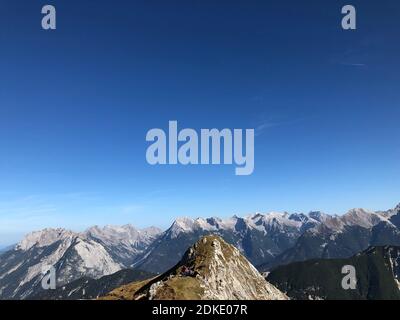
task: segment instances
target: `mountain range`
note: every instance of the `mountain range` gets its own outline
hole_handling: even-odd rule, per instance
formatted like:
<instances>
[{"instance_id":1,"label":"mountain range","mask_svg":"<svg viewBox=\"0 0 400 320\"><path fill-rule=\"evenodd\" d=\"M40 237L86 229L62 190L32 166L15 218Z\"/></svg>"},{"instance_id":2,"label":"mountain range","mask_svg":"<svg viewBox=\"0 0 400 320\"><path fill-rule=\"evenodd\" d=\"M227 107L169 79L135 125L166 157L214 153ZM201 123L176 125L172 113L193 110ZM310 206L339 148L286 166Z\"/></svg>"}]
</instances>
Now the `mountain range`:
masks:
<instances>
[{"instance_id":1,"label":"mountain range","mask_svg":"<svg viewBox=\"0 0 400 320\"><path fill-rule=\"evenodd\" d=\"M258 213L244 217L235 216L227 219L213 218L203 219L179 218L165 232L153 227L141 230L137 229L130 225L120 226L92 227L84 232L78 233L62 229L47 229L30 233L13 248L0 255L0 299L28 299L39 295L41 291L42 267L50 265L55 267L57 276L57 287L62 287L80 279L98 279L125 269L145 270L150 273L161 274L173 267L182 259L188 247L197 242L199 238L212 234L222 237L226 242L235 246L254 265L261 271L265 272L293 262L314 259L333 259L348 258L373 246L400 246L400 204L394 208L386 211L370 211L362 209L353 209L343 215L328 215L321 212L300 213L274 212L266 214Z\"/></svg>"},{"instance_id":2,"label":"mountain range","mask_svg":"<svg viewBox=\"0 0 400 320\"><path fill-rule=\"evenodd\" d=\"M161 231L155 227L142 230L138 230L130 225L120 227L114 227L108 226L103 228L93 227L81 233L77 233L63 229L48 229L30 233L14 248L0 255L0 297L4 299L23 299L37 295L42 290L41 281L43 277L42 273L47 266L53 266L56 271L57 286L61 286L83 277L89 277L95 279L108 275L127 268L134 257L142 253L157 237Z\"/></svg>"},{"instance_id":3,"label":"mountain range","mask_svg":"<svg viewBox=\"0 0 400 320\"><path fill-rule=\"evenodd\" d=\"M263 271L267 271L279 265L316 258L338 258L349 257L371 246L380 245L400 245L400 204L391 210L374 212L362 209L353 209L341 216L332 216L320 212L300 213L281 213L273 212L265 215L259 213L242 218L237 216L227 219L212 218L206 219L201 218L195 219L184 218L178 219L164 232L141 254L136 257L132 267L159 273L173 266L182 256L186 249L200 237L211 233L218 235L241 250L251 263L257 266Z\"/></svg>"}]
</instances>

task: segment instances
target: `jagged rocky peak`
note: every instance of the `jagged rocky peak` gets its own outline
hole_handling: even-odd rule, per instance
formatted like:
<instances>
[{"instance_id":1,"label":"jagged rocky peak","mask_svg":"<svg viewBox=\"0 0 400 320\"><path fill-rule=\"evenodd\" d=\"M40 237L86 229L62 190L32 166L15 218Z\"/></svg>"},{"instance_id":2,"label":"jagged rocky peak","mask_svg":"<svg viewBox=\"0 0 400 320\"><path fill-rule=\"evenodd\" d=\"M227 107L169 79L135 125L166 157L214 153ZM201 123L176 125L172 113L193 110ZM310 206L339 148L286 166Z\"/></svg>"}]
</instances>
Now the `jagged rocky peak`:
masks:
<instances>
[{"instance_id":1,"label":"jagged rocky peak","mask_svg":"<svg viewBox=\"0 0 400 320\"><path fill-rule=\"evenodd\" d=\"M312 223L315 224L319 222L303 214L290 214L286 212L271 212L266 214L260 213L251 214L244 217L232 216L234 217L222 219L214 217L210 218L199 218L195 219L184 217L176 219L170 228L167 233L172 239L183 233L188 233L196 231L216 232L221 231L236 231L238 232L249 229L255 229L266 232L272 228L275 229L294 228L301 229L304 225Z\"/></svg>"},{"instance_id":2,"label":"jagged rocky peak","mask_svg":"<svg viewBox=\"0 0 400 320\"><path fill-rule=\"evenodd\" d=\"M84 232L75 232L61 228L48 228L41 230L32 232L28 234L17 244L16 248L22 250L26 251L34 247L46 247L56 242L74 239L83 239L94 238L110 242L114 241L117 244L121 242L127 242L134 243L148 240L150 241L162 232L160 229L153 227L142 229L137 229L128 224L129 225L117 226L106 226L102 228L98 226L91 227Z\"/></svg>"},{"instance_id":3,"label":"jagged rocky peak","mask_svg":"<svg viewBox=\"0 0 400 320\"><path fill-rule=\"evenodd\" d=\"M84 232L84 235L105 241L114 242L125 242L134 243L138 241L142 241L148 238L152 239L158 235L162 232L159 228L152 227L144 229L137 229L130 224L125 224L127 225L117 226L107 225L102 228L98 226L91 227Z\"/></svg>"},{"instance_id":4,"label":"jagged rocky peak","mask_svg":"<svg viewBox=\"0 0 400 320\"><path fill-rule=\"evenodd\" d=\"M26 251L35 246L40 247L44 247L52 244L58 241L60 241L77 236L73 232L65 229L59 228L56 229L48 228L41 230L32 232L26 235L20 242L17 246L17 250L18 249Z\"/></svg>"},{"instance_id":5,"label":"jagged rocky peak","mask_svg":"<svg viewBox=\"0 0 400 320\"><path fill-rule=\"evenodd\" d=\"M258 215L260 221L261 219L265 225L276 225L296 227L300 227L303 222L300 218L298 214L290 214L286 212L271 212L263 215L259 214L255 216L252 217L253 222L255 220Z\"/></svg>"},{"instance_id":6,"label":"jagged rocky peak","mask_svg":"<svg viewBox=\"0 0 400 320\"><path fill-rule=\"evenodd\" d=\"M302 213L293 213L288 216L289 221L290 220L292 220L304 223L309 221L310 219L311 218Z\"/></svg>"},{"instance_id":7,"label":"jagged rocky peak","mask_svg":"<svg viewBox=\"0 0 400 320\"><path fill-rule=\"evenodd\" d=\"M194 227L194 220L190 218L186 217L182 217L175 220L167 232L173 238L177 236L178 234L193 231Z\"/></svg>"},{"instance_id":8,"label":"jagged rocky peak","mask_svg":"<svg viewBox=\"0 0 400 320\"><path fill-rule=\"evenodd\" d=\"M201 300L284 300L288 297L272 285L268 283L249 261L233 246L227 243L219 236L209 235L202 238L186 251L182 259L177 265L161 276L143 283L135 283L116 289L108 295L105 299L119 299L184 300L188 299Z\"/></svg>"},{"instance_id":9,"label":"jagged rocky peak","mask_svg":"<svg viewBox=\"0 0 400 320\"><path fill-rule=\"evenodd\" d=\"M95 226L88 228L85 233L91 234L102 235L116 235L121 234L123 235L138 234L139 232L140 231L130 224L126 224L121 226L107 225L103 227Z\"/></svg>"},{"instance_id":10,"label":"jagged rocky peak","mask_svg":"<svg viewBox=\"0 0 400 320\"><path fill-rule=\"evenodd\" d=\"M241 254L237 248L227 243L221 238L215 235L211 235L202 238L186 252L181 262L181 268L187 268L198 276L201 288L204 290L203 297L207 299L260 299L265 300L286 299L285 295L277 289L265 281L261 275L247 259Z\"/></svg>"},{"instance_id":11,"label":"jagged rocky peak","mask_svg":"<svg viewBox=\"0 0 400 320\"><path fill-rule=\"evenodd\" d=\"M219 218L214 217L205 219L206 218L198 218L194 219L187 217L176 218L171 227L166 231L170 238L176 238L179 234L184 233L189 233L197 231L215 232L221 230L232 229L236 223L236 219L232 220L232 219L223 220Z\"/></svg>"},{"instance_id":12,"label":"jagged rocky peak","mask_svg":"<svg viewBox=\"0 0 400 320\"><path fill-rule=\"evenodd\" d=\"M348 211L342 218L343 223L347 225L357 225L366 228L370 228L380 222L383 218L382 216L374 212L360 208L356 208Z\"/></svg>"},{"instance_id":13,"label":"jagged rocky peak","mask_svg":"<svg viewBox=\"0 0 400 320\"><path fill-rule=\"evenodd\" d=\"M394 208L387 211L386 212L387 216L391 217L389 216L391 216L400 214L400 203L398 204L394 207Z\"/></svg>"},{"instance_id":14,"label":"jagged rocky peak","mask_svg":"<svg viewBox=\"0 0 400 320\"><path fill-rule=\"evenodd\" d=\"M141 233L149 235L156 236L162 233L162 231L161 229L157 227L151 226L152 227L148 227L140 230L141 232Z\"/></svg>"},{"instance_id":15,"label":"jagged rocky peak","mask_svg":"<svg viewBox=\"0 0 400 320\"><path fill-rule=\"evenodd\" d=\"M322 221L324 220L325 216L325 214L319 211L312 211L307 215L310 217L313 219L314 219L321 222Z\"/></svg>"},{"instance_id":16,"label":"jagged rocky peak","mask_svg":"<svg viewBox=\"0 0 400 320\"><path fill-rule=\"evenodd\" d=\"M321 229L339 232L346 226L359 226L365 228L370 228L382 221L387 220L386 216L390 216L388 212L386 215L380 213L362 209L352 209L343 216L326 214L319 211L313 211L307 214L301 213L275 212L250 214L244 217L239 217L235 216L229 219L211 218L206 219L202 218L193 219L191 218L178 218L167 232L173 239L182 233L188 233L196 231L218 232L219 231L241 231L249 229L256 229L265 233L279 231L289 230L302 232L306 230L314 228L316 230ZM390 211L392 216L396 209Z\"/></svg>"},{"instance_id":17,"label":"jagged rocky peak","mask_svg":"<svg viewBox=\"0 0 400 320\"><path fill-rule=\"evenodd\" d=\"M57 284L62 285L84 276L96 279L116 272L131 265L132 261L146 249L157 237L161 231L155 228L139 230L130 225L119 226L93 227L84 232L75 232L64 229L47 229L33 232L25 236L15 248L16 252L3 253L0 257L0 299L5 298L17 299L30 297L42 290L40 284L42 267L50 265L57 268Z\"/></svg>"}]
</instances>

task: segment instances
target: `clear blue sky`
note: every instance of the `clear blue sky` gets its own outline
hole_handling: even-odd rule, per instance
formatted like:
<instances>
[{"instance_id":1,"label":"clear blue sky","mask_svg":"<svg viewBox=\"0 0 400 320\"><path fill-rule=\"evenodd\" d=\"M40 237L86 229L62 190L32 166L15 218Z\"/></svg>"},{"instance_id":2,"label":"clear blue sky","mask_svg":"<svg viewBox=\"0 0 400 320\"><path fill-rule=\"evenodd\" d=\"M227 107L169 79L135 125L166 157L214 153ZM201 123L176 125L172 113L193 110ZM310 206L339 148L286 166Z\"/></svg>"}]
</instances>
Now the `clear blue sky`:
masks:
<instances>
[{"instance_id":1,"label":"clear blue sky","mask_svg":"<svg viewBox=\"0 0 400 320\"><path fill-rule=\"evenodd\" d=\"M178 216L227 216L274 210L301 211L317 210L341 214L351 207L386 209L400 202L399 184L400 128L400 3L396 1L213 1L42 1L1 0L0 10L0 245L16 241L21 234L31 230L58 226L80 230L90 225L131 223L140 227L152 225L166 227ZM256 128L255 153L255 170L252 176L235 176L233 166L149 166L145 158L147 130L157 127L166 129L169 120L177 120L181 128ZM340 26L342 6L349 3L356 5L358 16L358 31L343 31ZM41 30L41 7L49 2L57 8L57 30L52 32Z\"/></svg>"}]
</instances>

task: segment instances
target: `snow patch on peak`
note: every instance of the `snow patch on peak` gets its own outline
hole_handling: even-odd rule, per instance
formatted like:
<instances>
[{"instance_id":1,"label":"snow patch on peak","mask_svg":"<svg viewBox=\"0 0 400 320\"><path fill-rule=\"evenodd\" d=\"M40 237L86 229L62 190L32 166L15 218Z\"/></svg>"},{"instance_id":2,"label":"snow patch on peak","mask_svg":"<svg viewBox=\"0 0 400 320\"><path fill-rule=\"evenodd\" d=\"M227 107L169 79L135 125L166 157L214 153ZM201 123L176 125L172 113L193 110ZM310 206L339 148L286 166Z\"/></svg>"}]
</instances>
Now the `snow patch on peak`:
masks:
<instances>
[{"instance_id":1,"label":"snow patch on peak","mask_svg":"<svg viewBox=\"0 0 400 320\"><path fill-rule=\"evenodd\" d=\"M170 228L167 233L171 238L175 238L182 233L188 233L198 231L214 232L223 231L229 231L240 232L248 228L257 230L266 234L274 230L280 230L283 232L296 232L296 230L300 231L306 228L310 228L315 225L319 224L320 222L304 214L292 214L285 212L275 212L273 211L266 214L260 213L250 214L242 218L235 216L225 219L211 217L213 218L199 218L195 219L184 217L176 219Z\"/></svg>"},{"instance_id":2,"label":"snow patch on peak","mask_svg":"<svg viewBox=\"0 0 400 320\"><path fill-rule=\"evenodd\" d=\"M175 222L175 225L180 227L181 228L185 230L189 230L193 229L194 225L194 220L190 218L186 217L180 217L182 218L178 218Z\"/></svg>"},{"instance_id":3,"label":"snow patch on peak","mask_svg":"<svg viewBox=\"0 0 400 320\"><path fill-rule=\"evenodd\" d=\"M215 218L215 217L204 219L206 218L198 218L194 219L186 217L183 217L176 219L170 228L167 232L171 238L176 238L179 234L184 233L188 233L196 231L216 232L222 230L234 230L234 229L239 218L234 217L226 219Z\"/></svg>"},{"instance_id":4,"label":"snow patch on peak","mask_svg":"<svg viewBox=\"0 0 400 320\"><path fill-rule=\"evenodd\" d=\"M212 221L207 219L207 220L203 218L197 218L194 222L194 226L202 230L210 231L214 231L218 229L219 224L215 219L213 220Z\"/></svg>"},{"instance_id":5,"label":"snow patch on peak","mask_svg":"<svg viewBox=\"0 0 400 320\"><path fill-rule=\"evenodd\" d=\"M171 238L175 238L181 233L185 233L190 232L194 230L194 224L195 224L193 219L186 217L183 217L176 219L170 228L169 231Z\"/></svg>"},{"instance_id":6,"label":"snow patch on peak","mask_svg":"<svg viewBox=\"0 0 400 320\"><path fill-rule=\"evenodd\" d=\"M283 212L271 212L266 214L257 213L254 215L246 216L245 220L248 226L252 228L257 229L266 233L272 229L279 229L294 228L298 229L302 226L303 222L299 219L294 219L294 214L290 215L289 213Z\"/></svg>"}]
</instances>

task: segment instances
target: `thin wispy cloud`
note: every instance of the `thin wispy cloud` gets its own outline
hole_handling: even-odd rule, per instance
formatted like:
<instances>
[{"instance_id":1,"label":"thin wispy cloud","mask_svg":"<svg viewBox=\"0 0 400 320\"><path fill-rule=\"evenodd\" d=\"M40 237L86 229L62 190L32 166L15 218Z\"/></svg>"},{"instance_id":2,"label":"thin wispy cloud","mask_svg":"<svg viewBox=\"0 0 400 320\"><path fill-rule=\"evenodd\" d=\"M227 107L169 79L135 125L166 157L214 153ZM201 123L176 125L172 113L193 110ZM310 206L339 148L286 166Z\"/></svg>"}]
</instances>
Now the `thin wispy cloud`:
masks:
<instances>
[{"instance_id":1,"label":"thin wispy cloud","mask_svg":"<svg viewBox=\"0 0 400 320\"><path fill-rule=\"evenodd\" d=\"M374 52L374 48L378 47L378 42L369 38L368 41L361 40L355 43L349 48L343 51L341 50L332 55L330 62L336 65L347 66L345 67L363 68L367 67L372 64L372 59L371 52Z\"/></svg>"},{"instance_id":2,"label":"thin wispy cloud","mask_svg":"<svg viewBox=\"0 0 400 320\"><path fill-rule=\"evenodd\" d=\"M272 128L281 125L281 123L275 122L265 122L259 125L255 128L255 136L258 136L264 133L264 131L270 128Z\"/></svg>"},{"instance_id":3,"label":"thin wispy cloud","mask_svg":"<svg viewBox=\"0 0 400 320\"><path fill-rule=\"evenodd\" d=\"M294 124L299 122L305 120L305 118L296 118L298 119L285 120L277 121L279 120L274 121L270 120L265 121L261 123L257 126L255 128L255 136L259 136L266 132L269 129L282 126Z\"/></svg>"},{"instance_id":4,"label":"thin wispy cloud","mask_svg":"<svg viewBox=\"0 0 400 320\"><path fill-rule=\"evenodd\" d=\"M367 64L361 63L342 63L340 64L344 66L355 67L367 67Z\"/></svg>"}]
</instances>

